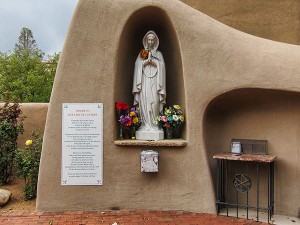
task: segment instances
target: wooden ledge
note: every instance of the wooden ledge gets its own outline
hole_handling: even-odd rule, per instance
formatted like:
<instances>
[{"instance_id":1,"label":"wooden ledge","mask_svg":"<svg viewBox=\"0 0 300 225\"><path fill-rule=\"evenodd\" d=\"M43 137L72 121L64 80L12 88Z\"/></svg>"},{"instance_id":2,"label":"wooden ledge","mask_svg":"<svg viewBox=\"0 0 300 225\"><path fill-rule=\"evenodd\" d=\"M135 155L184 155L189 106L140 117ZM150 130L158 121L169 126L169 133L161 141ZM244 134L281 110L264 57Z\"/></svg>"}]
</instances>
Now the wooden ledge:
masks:
<instances>
[{"instance_id":1,"label":"wooden ledge","mask_svg":"<svg viewBox=\"0 0 300 225\"><path fill-rule=\"evenodd\" d=\"M270 155L263 155L245 154L236 154L225 152L224 153L220 153L213 156L214 159L222 159L238 161L245 161L262 162L270 163L273 162L277 157L278 156Z\"/></svg>"},{"instance_id":2,"label":"wooden ledge","mask_svg":"<svg viewBox=\"0 0 300 225\"><path fill-rule=\"evenodd\" d=\"M172 147L183 147L187 145L187 141L183 139L167 139L154 141L140 140L134 140L127 139L123 140L118 140L114 141L115 146L116 145L123 146L155 146Z\"/></svg>"}]
</instances>

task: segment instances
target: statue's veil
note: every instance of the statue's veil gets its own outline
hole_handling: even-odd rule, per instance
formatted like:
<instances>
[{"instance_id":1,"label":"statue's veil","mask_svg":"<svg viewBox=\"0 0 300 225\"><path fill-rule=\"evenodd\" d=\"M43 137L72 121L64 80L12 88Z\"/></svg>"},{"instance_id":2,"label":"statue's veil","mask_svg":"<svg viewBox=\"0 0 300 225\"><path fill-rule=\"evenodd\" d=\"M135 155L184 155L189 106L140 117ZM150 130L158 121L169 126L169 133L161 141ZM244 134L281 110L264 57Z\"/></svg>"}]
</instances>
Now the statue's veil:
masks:
<instances>
[{"instance_id":1,"label":"statue's veil","mask_svg":"<svg viewBox=\"0 0 300 225\"><path fill-rule=\"evenodd\" d=\"M151 31L148 31L145 35L143 39L143 45L145 49L148 49L147 38L149 34L150 34L154 35L155 39L155 42L153 50L157 50L157 49L159 45L159 41L158 37L154 31L150 30Z\"/></svg>"}]
</instances>

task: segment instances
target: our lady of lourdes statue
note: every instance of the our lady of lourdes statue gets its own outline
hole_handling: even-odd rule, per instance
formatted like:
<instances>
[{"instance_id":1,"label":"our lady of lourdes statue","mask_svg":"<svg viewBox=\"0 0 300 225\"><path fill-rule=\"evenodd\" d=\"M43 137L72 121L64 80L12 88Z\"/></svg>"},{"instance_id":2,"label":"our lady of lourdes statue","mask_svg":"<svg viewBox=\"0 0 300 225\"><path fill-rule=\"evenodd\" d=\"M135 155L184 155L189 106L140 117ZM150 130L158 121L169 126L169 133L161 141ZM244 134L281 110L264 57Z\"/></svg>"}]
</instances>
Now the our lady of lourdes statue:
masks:
<instances>
[{"instance_id":1,"label":"our lady of lourdes statue","mask_svg":"<svg viewBox=\"0 0 300 225\"><path fill-rule=\"evenodd\" d=\"M166 74L165 65L162 53L157 50L159 43L159 39L154 31L148 31L143 39L143 43L144 49L139 54L136 60L135 64L133 84L134 105L138 105L142 123L141 126L136 133L136 139L143 140L157 140L164 139L163 129L162 131L155 122L155 118L162 112L164 104L166 103Z\"/></svg>"}]
</instances>

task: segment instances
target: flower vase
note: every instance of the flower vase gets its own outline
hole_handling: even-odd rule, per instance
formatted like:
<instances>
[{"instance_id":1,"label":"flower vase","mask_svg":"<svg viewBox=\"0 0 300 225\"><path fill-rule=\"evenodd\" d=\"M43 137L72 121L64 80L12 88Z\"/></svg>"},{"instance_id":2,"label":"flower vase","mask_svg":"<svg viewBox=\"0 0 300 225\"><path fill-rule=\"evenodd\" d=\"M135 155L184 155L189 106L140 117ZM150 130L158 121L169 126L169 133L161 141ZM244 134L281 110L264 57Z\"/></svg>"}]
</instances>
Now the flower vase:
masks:
<instances>
[{"instance_id":1,"label":"flower vase","mask_svg":"<svg viewBox=\"0 0 300 225\"><path fill-rule=\"evenodd\" d=\"M130 131L131 139L134 140L136 139L135 134L135 130L136 132L135 127L131 127Z\"/></svg>"},{"instance_id":2,"label":"flower vase","mask_svg":"<svg viewBox=\"0 0 300 225\"><path fill-rule=\"evenodd\" d=\"M121 124L120 126L119 135L119 139L122 140L123 140L123 129Z\"/></svg>"},{"instance_id":3,"label":"flower vase","mask_svg":"<svg viewBox=\"0 0 300 225\"><path fill-rule=\"evenodd\" d=\"M166 127L166 139L172 139L173 137L173 127L169 126L171 127Z\"/></svg>"}]
</instances>

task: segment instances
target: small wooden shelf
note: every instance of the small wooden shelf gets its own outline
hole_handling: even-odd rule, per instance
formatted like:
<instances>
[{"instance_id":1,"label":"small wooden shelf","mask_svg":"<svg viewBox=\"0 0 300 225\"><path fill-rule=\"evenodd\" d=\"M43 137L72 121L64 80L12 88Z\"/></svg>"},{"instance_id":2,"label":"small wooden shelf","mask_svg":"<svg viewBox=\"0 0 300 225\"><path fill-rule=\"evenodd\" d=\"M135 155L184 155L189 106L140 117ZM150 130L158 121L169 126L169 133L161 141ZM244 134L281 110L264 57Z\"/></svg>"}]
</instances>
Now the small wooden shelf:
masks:
<instances>
[{"instance_id":1,"label":"small wooden shelf","mask_svg":"<svg viewBox=\"0 0 300 225\"><path fill-rule=\"evenodd\" d=\"M213 156L214 159L234 160L235 161L245 161L262 162L270 163L273 162L277 157L278 156L270 155L264 155L246 154L237 154L225 152L221 153L219 153Z\"/></svg>"},{"instance_id":2,"label":"small wooden shelf","mask_svg":"<svg viewBox=\"0 0 300 225\"><path fill-rule=\"evenodd\" d=\"M183 147L187 145L187 141L183 139L167 139L154 141L140 140L135 140L125 139L123 140L118 140L114 141L114 144L120 146L153 146L172 147Z\"/></svg>"}]
</instances>

